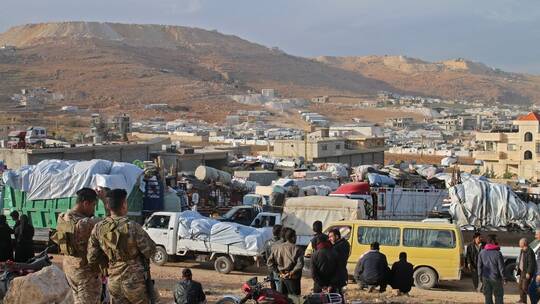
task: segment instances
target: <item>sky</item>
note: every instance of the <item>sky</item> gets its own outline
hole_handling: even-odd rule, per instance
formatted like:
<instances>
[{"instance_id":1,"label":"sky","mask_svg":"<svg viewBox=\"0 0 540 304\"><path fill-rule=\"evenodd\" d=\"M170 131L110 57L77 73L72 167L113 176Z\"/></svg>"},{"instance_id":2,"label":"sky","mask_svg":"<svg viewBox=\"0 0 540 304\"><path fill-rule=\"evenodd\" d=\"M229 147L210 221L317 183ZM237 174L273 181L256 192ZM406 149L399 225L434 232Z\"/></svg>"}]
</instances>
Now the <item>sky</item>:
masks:
<instances>
[{"instance_id":1,"label":"sky","mask_svg":"<svg viewBox=\"0 0 540 304\"><path fill-rule=\"evenodd\" d=\"M466 58L508 71L540 74L540 2L535 0L276 0L47 0L0 0L0 32L12 26L28 23L59 21L105 21L146 24L144 23L193 26L235 35L271 47L277 47L291 54L301 56L322 56L404 55L431 61L459 58Z\"/></svg>"}]
</instances>

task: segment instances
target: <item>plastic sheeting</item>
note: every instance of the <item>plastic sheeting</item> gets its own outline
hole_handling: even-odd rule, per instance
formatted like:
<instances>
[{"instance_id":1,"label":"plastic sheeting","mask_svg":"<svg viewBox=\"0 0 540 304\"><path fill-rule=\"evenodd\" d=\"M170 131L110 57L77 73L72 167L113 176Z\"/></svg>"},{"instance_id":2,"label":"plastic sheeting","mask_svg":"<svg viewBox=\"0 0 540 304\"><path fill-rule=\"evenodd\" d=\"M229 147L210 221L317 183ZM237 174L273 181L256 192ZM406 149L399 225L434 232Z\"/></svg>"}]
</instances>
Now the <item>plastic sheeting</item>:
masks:
<instances>
[{"instance_id":1,"label":"plastic sheeting","mask_svg":"<svg viewBox=\"0 0 540 304\"><path fill-rule=\"evenodd\" d=\"M247 250L261 252L267 240L272 237L271 232L267 229L258 229L234 223L226 222L221 222L205 217L194 211L185 211L180 214L178 235L182 238L199 240L217 244L228 245Z\"/></svg>"},{"instance_id":2,"label":"plastic sheeting","mask_svg":"<svg viewBox=\"0 0 540 304\"><path fill-rule=\"evenodd\" d=\"M537 207L521 200L508 186L470 178L462 183L450 188L449 191L451 202L449 211L453 218L459 226L466 226L470 225L478 228L483 227L505 227L512 224L522 227L536 228L540 220L540 214Z\"/></svg>"},{"instance_id":3,"label":"plastic sheeting","mask_svg":"<svg viewBox=\"0 0 540 304\"><path fill-rule=\"evenodd\" d=\"M114 188L122 186L129 194L138 181L144 171L134 165L126 163L115 163L107 160L75 161L53 160L45 160L35 165L29 166L25 166L18 170L6 172L3 176L4 182L15 189L19 189L27 193L28 199L32 200L41 199L51 199L76 196L76 191L82 188L87 187L94 188L98 185Z\"/></svg>"},{"instance_id":4,"label":"plastic sheeting","mask_svg":"<svg viewBox=\"0 0 540 304\"><path fill-rule=\"evenodd\" d=\"M396 184L395 180L390 177L383 175L375 173L369 173L368 176L369 184L372 186L378 186L376 187L385 186L395 186Z\"/></svg>"}]
</instances>

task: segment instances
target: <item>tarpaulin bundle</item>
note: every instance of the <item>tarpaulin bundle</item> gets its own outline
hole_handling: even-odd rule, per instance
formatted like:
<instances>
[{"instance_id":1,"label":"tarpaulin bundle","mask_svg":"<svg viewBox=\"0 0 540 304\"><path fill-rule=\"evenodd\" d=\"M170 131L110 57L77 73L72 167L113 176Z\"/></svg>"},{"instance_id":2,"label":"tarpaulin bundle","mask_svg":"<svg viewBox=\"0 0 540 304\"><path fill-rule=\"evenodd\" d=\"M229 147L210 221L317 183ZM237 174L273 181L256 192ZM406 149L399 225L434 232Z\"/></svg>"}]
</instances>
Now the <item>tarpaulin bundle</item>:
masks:
<instances>
[{"instance_id":1,"label":"tarpaulin bundle","mask_svg":"<svg viewBox=\"0 0 540 304\"><path fill-rule=\"evenodd\" d=\"M517 225L521 227L535 229L540 221L540 213L536 204L522 201L507 185L493 183L477 179L471 178L461 183L449 188L451 203L449 211L453 218L459 226L490 227L505 227L511 225Z\"/></svg>"}]
</instances>

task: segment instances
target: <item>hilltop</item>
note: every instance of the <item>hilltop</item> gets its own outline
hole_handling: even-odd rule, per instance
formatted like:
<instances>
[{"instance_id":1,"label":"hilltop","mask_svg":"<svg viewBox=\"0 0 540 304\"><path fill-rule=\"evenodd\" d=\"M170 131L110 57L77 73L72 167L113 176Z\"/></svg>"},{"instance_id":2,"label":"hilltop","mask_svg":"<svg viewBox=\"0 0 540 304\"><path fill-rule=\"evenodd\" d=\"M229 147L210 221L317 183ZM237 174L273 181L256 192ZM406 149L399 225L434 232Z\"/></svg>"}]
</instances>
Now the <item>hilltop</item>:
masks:
<instances>
[{"instance_id":1,"label":"hilltop","mask_svg":"<svg viewBox=\"0 0 540 304\"><path fill-rule=\"evenodd\" d=\"M13 55L0 54L0 103L9 104L9 96L23 88L34 87L46 87L63 95L62 104L74 104L101 110L126 110L141 114L141 107L149 103L170 103L188 116L220 120L233 109L250 108L245 105L239 105L227 97L232 94L243 94L249 90L257 91L263 88L275 88L285 97L311 97L319 95L372 96L382 90L405 94L450 98L476 98L493 101L512 102L540 102L540 77L505 72L463 59L433 63L401 56L335 57L304 58L287 54L281 50L250 42L236 36L195 28L178 26L85 22L63 22L21 25L0 34L0 44L17 47ZM216 111L216 105L222 110Z\"/></svg>"}]
</instances>

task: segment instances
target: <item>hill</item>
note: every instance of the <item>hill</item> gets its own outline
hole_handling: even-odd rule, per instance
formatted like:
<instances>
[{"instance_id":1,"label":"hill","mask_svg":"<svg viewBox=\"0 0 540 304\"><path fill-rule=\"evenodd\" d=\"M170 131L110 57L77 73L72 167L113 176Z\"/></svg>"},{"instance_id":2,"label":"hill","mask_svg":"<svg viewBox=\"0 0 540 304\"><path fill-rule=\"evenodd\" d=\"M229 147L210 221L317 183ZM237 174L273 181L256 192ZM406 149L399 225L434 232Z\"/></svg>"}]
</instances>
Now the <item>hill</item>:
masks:
<instances>
[{"instance_id":1,"label":"hill","mask_svg":"<svg viewBox=\"0 0 540 304\"><path fill-rule=\"evenodd\" d=\"M346 70L356 72L370 78L383 81L397 89L417 92L421 92L425 95L455 99L476 99L494 102L513 103L525 103L540 102L540 77L531 75L505 72L485 65L481 63L473 62L462 58L437 62L429 62L418 59L401 56L376 56L354 57L324 57L314 59L320 62Z\"/></svg>"},{"instance_id":2,"label":"hill","mask_svg":"<svg viewBox=\"0 0 540 304\"><path fill-rule=\"evenodd\" d=\"M0 103L10 105L9 97L23 88L44 87L61 94L63 99L52 104L67 104L88 107L92 110L111 111L130 111L135 115L149 116L156 113L140 110L147 103L168 103L188 118L197 117L219 122L232 110L251 107L238 104L228 98L229 94L243 94L248 90L259 90L263 88L274 88L285 97L311 97L319 95L364 96L383 90L397 93L455 98L477 98L487 100L509 102L523 102L540 101L540 77L502 72L478 63L461 60L432 63L405 57L334 57L306 58L289 55L278 49L255 44L235 36L201 29L177 26L84 22L64 22L21 25L0 34L0 45L15 46L13 53L0 49ZM178 118L178 112L170 115Z\"/></svg>"}]
</instances>

